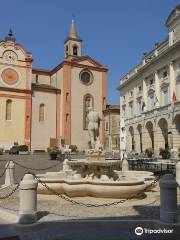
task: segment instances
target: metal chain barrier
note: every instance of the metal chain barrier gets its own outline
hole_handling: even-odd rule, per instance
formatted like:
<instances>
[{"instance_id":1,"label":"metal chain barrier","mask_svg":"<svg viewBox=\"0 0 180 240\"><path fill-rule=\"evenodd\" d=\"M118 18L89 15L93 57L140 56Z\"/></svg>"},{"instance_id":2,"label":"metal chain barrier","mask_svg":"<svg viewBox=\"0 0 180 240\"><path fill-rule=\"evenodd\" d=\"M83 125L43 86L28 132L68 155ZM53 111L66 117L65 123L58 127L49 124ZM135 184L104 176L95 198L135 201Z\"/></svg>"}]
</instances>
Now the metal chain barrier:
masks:
<instances>
[{"instance_id":1,"label":"metal chain barrier","mask_svg":"<svg viewBox=\"0 0 180 240\"><path fill-rule=\"evenodd\" d=\"M16 185L12 191L7 194L3 196L0 196L0 200L9 198L9 197L13 195L19 187L20 183L16 184ZM5 189L0 189L2 191Z\"/></svg>"},{"instance_id":2,"label":"metal chain barrier","mask_svg":"<svg viewBox=\"0 0 180 240\"><path fill-rule=\"evenodd\" d=\"M51 166L48 166L50 167L39 169L41 168L35 168L27 167L21 164L16 162L16 161L13 160L14 164L15 164L20 167L28 170L37 171L42 171L50 169L59 165L60 163L60 162Z\"/></svg>"},{"instance_id":3,"label":"metal chain barrier","mask_svg":"<svg viewBox=\"0 0 180 240\"><path fill-rule=\"evenodd\" d=\"M88 204L73 200L73 199L68 197L68 196L61 194L58 193L58 192L51 188L44 182L38 177L33 173L32 172L28 172L33 175L38 182L48 190L55 195L64 200L72 203L73 204L74 204L87 207L105 207L114 205L118 205L118 204L126 202L126 201L137 197L142 195L142 192L146 191L149 188L155 186L158 181L159 181L159 177L158 177L148 186L142 191L137 194L134 195L128 198L117 201L111 203L99 204Z\"/></svg>"},{"instance_id":4,"label":"metal chain barrier","mask_svg":"<svg viewBox=\"0 0 180 240\"><path fill-rule=\"evenodd\" d=\"M10 162L9 160L7 166L5 166L5 168L2 173L1 175L0 173L0 178L4 176L5 173L7 168L9 167Z\"/></svg>"}]
</instances>

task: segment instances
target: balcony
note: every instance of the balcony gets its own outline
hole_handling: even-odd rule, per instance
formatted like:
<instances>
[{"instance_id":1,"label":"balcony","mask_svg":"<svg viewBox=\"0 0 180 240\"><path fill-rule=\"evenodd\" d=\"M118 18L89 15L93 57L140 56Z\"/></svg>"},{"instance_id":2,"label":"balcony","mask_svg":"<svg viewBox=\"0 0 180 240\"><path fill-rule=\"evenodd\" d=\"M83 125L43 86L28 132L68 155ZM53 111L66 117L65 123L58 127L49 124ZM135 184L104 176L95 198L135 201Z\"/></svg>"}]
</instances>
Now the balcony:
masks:
<instances>
[{"instance_id":1,"label":"balcony","mask_svg":"<svg viewBox=\"0 0 180 240\"><path fill-rule=\"evenodd\" d=\"M177 101L173 104L168 104L168 105L153 109L153 110L148 111L144 112L139 115L135 115L130 117L125 120L126 124L129 125L140 122L140 121L144 120L148 120L148 119L152 120L153 118L157 118L157 117L169 114L178 112L179 114L180 112L180 101Z\"/></svg>"},{"instance_id":2,"label":"balcony","mask_svg":"<svg viewBox=\"0 0 180 240\"><path fill-rule=\"evenodd\" d=\"M170 42L166 41L164 42L159 46L157 50L158 50L158 55L165 51L169 48L169 43Z\"/></svg>"}]
</instances>

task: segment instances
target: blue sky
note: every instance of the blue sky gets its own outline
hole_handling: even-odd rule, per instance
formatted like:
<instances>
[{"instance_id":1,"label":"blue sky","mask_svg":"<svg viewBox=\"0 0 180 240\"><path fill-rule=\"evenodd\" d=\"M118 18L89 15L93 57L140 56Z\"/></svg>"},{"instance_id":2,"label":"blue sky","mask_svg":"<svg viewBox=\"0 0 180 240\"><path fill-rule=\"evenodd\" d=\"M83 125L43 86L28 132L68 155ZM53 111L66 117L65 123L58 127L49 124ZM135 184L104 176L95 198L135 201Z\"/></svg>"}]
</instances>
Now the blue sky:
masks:
<instances>
[{"instance_id":1,"label":"blue sky","mask_svg":"<svg viewBox=\"0 0 180 240\"><path fill-rule=\"evenodd\" d=\"M172 9L180 2L177 0L90 0L32 0L28 1L22 0L14 0L12 1L1 1L0 28L0 39L3 39L11 26L15 34L16 40L24 46L27 50L32 52L34 61L32 66L50 69L63 60L63 47L64 40L68 33L72 15L75 15L75 19L79 36L83 39L83 55L89 55L109 68L108 81L108 103L119 104L119 93L116 89L119 84L119 79L138 63L142 57L143 52L150 51L153 47L155 42L160 42L164 40L168 33L165 22Z\"/></svg>"}]
</instances>

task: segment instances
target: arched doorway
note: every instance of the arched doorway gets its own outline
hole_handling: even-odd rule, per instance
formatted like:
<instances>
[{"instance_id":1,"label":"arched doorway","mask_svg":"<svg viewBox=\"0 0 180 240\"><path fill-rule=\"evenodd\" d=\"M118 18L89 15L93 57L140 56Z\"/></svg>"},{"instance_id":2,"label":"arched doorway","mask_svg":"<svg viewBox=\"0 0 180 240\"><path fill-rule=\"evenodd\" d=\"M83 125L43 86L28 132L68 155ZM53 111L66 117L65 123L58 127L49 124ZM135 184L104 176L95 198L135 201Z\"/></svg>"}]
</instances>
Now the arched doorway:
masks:
<instances>
[{"instance_id":1,"label":"arched doorway","mask_svg":"<svg viewBox=\"0 0 180 240\"><path fill-rule=\"evenodd\" d=\"M142 143L142 126L140 123L137 127L138 135L139 133L138 139L139 137L139 147L141 154L143 150Z\"/></svg>"},{"instance_id":2,"label":"arched doorway","mask_svg":"<svg viewBox=\"0 0 180 240\"><path fill-rule=\"evenodd\" d=\"M150 148L154 149L154 132L153 125L151 121L148 121L146 124L147 134L148 132L147 138L149 139L147 139L149 144L148 144Z\"/></svg>"},{"instance_id":3,"label":"arched doorway","mask_svg":"<svg viewBox=\"0 0 180 240\"><path fill-rule=\"evenodd\" d=\"M169 147L168 138L168 124L166 119L163 118L159 120L158 125L160 129L160 134L162 142L162 144L163 148L167 148Z\"/></svg>"}]
</instances>

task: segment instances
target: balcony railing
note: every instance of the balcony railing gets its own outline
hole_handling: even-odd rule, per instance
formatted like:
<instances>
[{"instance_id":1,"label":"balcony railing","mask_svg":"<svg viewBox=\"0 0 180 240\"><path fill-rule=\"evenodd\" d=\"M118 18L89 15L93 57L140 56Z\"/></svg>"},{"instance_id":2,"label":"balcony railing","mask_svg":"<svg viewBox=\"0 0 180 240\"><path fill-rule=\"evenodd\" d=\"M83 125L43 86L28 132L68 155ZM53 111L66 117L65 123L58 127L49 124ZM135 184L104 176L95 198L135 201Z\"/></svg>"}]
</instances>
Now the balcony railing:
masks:
<instances>
[{"instance_id":1,"label":"balcony railing","mask_svg":"<svg viewBox=\"0 0 180 240\"><path fill-rule=\"evenodd\" d=\"M163 52L168 49L169 45L169 43L170 42L166 41L160 45L157 50L158 51L158 55L162 53Z\"/></svg>"},{"instance_id":2,"label":"balcony railing","mask_svg":"<svg viewBox=\"0 0 180 240\"><path fill-rule=\"evenodd\" d=\"M174 112L179 112L180 110L180 101L176 101L174 104L173 106L173 104L169 104L165 106L163 106L153 109L149 111L144 112L138 115L134 115L133 117L128 117L130 118L125 119L125 121L127 125L136 123L144 119L152 119L154 117L162 116L166 114L168 114Z\"/></svg>"}]
</instances>

